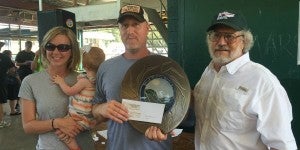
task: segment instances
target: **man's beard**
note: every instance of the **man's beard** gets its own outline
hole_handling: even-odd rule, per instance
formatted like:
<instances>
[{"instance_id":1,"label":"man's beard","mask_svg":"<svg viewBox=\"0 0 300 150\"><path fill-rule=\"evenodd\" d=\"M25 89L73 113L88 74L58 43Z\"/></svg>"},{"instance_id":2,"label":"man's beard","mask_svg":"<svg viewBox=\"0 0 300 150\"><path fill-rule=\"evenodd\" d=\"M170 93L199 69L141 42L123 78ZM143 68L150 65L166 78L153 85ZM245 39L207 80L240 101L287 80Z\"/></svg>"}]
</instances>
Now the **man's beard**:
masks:
<instances>
[{"instance_id":1,"label":"man's beard","mask_svg":"<svg viewBox=\"0 0 300 150\"><path fill-rule=\"evenodd\" d=\"M217 56L213 53L216 51L211 48L213 47L209 47L209 51L210 57L211 57L213 62L217 64L226 64L232 61L233 60L231 52L229 52L229 56L223 56L221 55ZM224 50L229 51L229 48L224 46L219 46L215 49L218 50Z\"/></svg>"},{"instance_id":2,"label":"man's beard","mask_svg":"<svg viewBox=\"0 0 300 150\"><path fill-rule=\"evenodd\" d=\"M227 57L218 57L212 56L212 61L217 64L226 64L232 61L232 59Z\"/></svg>"}]
</instances>

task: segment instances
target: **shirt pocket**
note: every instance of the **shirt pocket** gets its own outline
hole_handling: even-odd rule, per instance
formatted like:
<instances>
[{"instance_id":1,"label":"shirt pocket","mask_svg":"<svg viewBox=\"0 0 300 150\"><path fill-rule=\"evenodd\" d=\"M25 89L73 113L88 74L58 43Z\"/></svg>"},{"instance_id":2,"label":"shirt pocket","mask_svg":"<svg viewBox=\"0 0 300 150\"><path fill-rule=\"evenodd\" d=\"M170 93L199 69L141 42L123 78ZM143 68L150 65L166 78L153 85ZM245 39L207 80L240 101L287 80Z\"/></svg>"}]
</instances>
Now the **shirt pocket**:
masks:
<instances>
[{"instance_id":1,"label":"shirt pocket","mask_svg":"<svg viewBox=\"0 0 300 150\"><path fill-rule=\"evenodd\" d=\"M223 131L233 131L237 132L240 130L245 130L246 127L248 122L248 118L244 111L247 104L247 101L249 96L249 92L250 91L246 92L240 89L227 88L223 88L221 92L217 93L219 94L219 100L216 104L215 109L216 107L216 120L215 122L217 126L219 126L220 130Z\"/></svg>"}]
</instances>

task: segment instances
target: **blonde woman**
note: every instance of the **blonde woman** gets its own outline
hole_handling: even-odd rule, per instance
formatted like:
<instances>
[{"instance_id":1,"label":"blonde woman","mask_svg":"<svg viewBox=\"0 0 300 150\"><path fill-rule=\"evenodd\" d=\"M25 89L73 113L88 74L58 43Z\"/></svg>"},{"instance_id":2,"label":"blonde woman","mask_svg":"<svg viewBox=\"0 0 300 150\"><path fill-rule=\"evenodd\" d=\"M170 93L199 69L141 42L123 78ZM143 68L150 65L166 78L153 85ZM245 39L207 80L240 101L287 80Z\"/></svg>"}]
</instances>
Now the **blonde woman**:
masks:
<instances>
[{"instance_id":1,"label":"blonde woman","mask_svg":"<svg viewBox=\"0 0 300 150\"><path fill-rule=\"evenodd\" d=\"M68 113L68 96L61 90L59 86L52 82L51 77L58 75L62 77L68 85L72 85L76 83L76 78L78 74L76 71L80 61L80 53L76 37L72 30L62 27L54 27L46 33L40 46L41 54L43 61L43 66L48 66L43 70L25 77L21 85L19 96L21 98L22 106L22 119L23 127L26 133L34 134L38 134L38 141L36 147L37 150L43 149L44 150L54 149L59 150L66 150L69 148L63 143L76 136L79 146L83 149L94 149L94 145L89 132L81 132L82 127L76 123L76 120L70 117L65 117Z\"/></svg>"}]
</instances>

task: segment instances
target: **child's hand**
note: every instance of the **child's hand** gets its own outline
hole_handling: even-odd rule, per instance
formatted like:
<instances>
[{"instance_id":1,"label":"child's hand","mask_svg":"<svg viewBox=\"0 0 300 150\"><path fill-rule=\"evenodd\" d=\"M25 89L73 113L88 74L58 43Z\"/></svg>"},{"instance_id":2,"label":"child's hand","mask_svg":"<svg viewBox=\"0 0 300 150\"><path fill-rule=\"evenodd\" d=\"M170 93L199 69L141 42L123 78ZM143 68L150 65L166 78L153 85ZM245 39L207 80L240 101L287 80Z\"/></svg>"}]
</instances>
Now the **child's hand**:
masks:
<instances>
[{"instance_id":1,"label":"child's hand","mask_svg":"<svg viewBox=\"0 0 300 150\"><path fill-rule=\"evenodd\" d=\"M58 75L56 75L52 77L53 82L57 84L60 84L64 82L64 79Z\"/></svg>"}]
</instances>

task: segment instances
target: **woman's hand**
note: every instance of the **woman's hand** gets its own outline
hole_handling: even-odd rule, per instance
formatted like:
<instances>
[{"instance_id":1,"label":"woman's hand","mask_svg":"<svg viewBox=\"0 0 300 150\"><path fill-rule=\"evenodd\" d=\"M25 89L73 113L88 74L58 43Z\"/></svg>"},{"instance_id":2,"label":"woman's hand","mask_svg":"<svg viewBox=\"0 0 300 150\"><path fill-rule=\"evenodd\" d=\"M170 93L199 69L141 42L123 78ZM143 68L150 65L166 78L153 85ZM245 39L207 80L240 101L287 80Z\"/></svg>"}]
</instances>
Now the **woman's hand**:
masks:
<instances>
[{"instance_id":1,"label":"woman's hand","mask_svg":"<svg viewBox=\"0 0 300 150\"><path fill-rule=\"evenodd\" d=\"M149 140L159 141L159 142L167 139L168 135L169 134L166 134L162 133L162 132L158 127L152 126L150 127L146 130L145 135Z\"/></svg>"},{"instance_id":2,"label":"woman's hand","mask_svg":"<svg viewBox=\"0 0 300 150\"><path fill-rule=\"evenodd\" d=\"M78 120L74 120L74 119L70 117L65 117L67 118L59 118L55 119L54 126L54 127L58 129L62 132L68 136L73 138L83 130L83 129L76 121Z\"/></svg>"},{"instance_id":3,"label":"woman's hand","mask_svg":"<svg viewBox=\"0 0 300 150\"><path fill-rule=\"evenodd\" d=\"M60 140L66 143L69 143L70 141L70 136L69 136L61 131L62 130L57 129L55 132L55 133Z\"/></svg>"}]
</instances>

